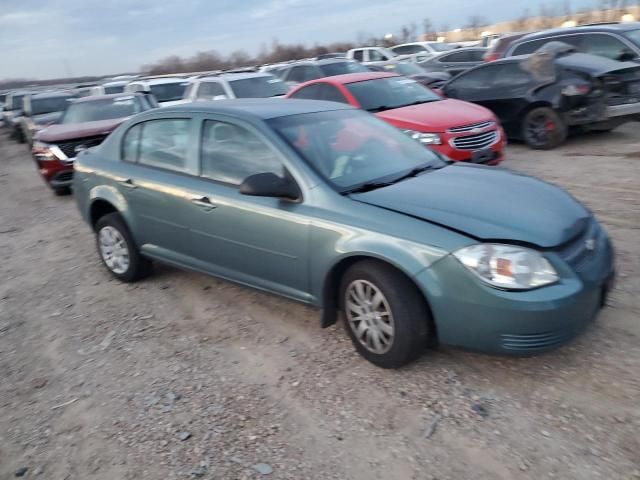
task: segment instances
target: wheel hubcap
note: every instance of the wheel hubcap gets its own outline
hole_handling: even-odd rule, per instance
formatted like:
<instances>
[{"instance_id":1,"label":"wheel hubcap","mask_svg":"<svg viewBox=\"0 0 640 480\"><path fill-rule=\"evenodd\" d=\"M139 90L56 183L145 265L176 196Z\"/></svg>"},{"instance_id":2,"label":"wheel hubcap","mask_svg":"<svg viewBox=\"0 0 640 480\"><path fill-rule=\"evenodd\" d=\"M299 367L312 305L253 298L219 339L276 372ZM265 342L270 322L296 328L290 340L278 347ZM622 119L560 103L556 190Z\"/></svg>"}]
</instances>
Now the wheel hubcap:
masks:
<instances>
[{"instance_id":1,"label":"wheel hubcap","mask_svg":"<svg viewBox=\"0 0 640 480\"><path fill-rule=\"evenodd\" d=\"M123 236L118 230L110 226L105 226L98 233L100 253L104 262L111 271L117 274L124 274L128 269L130 260L128 248Z\"/></svg>"},{"instance_id":2,"label":"wheel hubcap","mask_svg":"<svg viewBox=\"0 0 640 480\"><path fill-rule=\"evenodd\" d=\"M345 294L345 312L350 328L359 342L368 350L377 354L385 353L392 347L394 334L394 321L390 306L382 292L373 284L365 280L355 280L348 285Z\"/></svg>"},{"instance_id":3,"label":"wheel hubcap","mask_svg":"<svg viewBox=\"0 0 640 480\"><path fill-rule=\"evenodd\" d=\"M527 127L527 133L530 139L532 140L537 144L543 144L547 142L556 129L555 123L543 113L535 116L529 120Z\"/></svg>"}]
</instances>

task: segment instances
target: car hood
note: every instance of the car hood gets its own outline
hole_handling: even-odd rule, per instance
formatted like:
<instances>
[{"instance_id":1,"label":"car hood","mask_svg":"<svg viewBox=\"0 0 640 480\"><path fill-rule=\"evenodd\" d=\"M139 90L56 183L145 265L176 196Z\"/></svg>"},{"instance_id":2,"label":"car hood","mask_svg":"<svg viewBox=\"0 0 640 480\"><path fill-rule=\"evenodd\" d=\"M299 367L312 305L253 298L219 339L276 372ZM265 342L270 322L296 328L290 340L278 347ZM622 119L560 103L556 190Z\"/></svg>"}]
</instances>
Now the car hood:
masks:
<instances>
[{"instance_id":1,"label":"car hood","mask_svg":"<svg viewBox=\"0 0 640 480\"><path fill-rule=\"evenodd\" d=\"M494 119L494 115L485 107L456 99L443 99L441 100L388 110L376 113L377 116L399 127L415 129L421 131L442 132L451 127L467 125Z\"/></svg>"},{"instance_id":2,"label":"car hood","mask_svg":"<svg viewBox=\"0 0 640 480\"><path fill-rule=\"evenodd\" d=\"M590 217L588 210L562 189L528 176L500 168L470 165L452 165L420 175L383 188L351 195L354 200L394 211L447 227L483 241L503 241L535 245L542 248L555 247L573 238L584 229Z\"/></svg>"},{"instance_id":3,"label":"car hood","mask_svg":"<svg viewBox=\"0 0 640 480\"><path fill-rule=\"evenodd\" d=\"M106 135L110 133L129 117L104 120L71 124L63 124L53 125L43 130L39 134L38 139L45 142L54 142L102 135Z\"/></svg>"},{"instance_id":4,"label":"car hood","mask_svg":"<svg viewBox=\"0 0 640 480\"><path fill-rule=\"evenodd\" d=\"M63 112L52 112L36 115L31 116L31 118L35 124L41 125L45 125L51 123L56 123L61 119Z\"/></svg>"}]
</instances>

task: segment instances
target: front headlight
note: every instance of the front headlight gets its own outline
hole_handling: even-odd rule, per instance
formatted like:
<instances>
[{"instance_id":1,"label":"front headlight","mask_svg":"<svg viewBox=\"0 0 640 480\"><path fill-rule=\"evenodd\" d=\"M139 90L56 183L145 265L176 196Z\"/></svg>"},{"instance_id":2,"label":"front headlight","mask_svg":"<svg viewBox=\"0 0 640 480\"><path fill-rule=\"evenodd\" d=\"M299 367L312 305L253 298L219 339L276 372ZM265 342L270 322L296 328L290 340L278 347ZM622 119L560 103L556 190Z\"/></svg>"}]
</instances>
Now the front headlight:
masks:
<instances>
[{"instance_id":1,"label":"front headlight","mask_svg":"<svg viewBox=\"0 0 640 480\"><path fill-rule=\"evenodd\" d=\"M484 282L494 287L515 290L525 290L543 286L556 282L559 278L557 273L548 261L538 252L534 250L517 246L497 244L477 244L459 250L453 254L466 268L475 274Z\"/></svg>"},{"instance_id":2,"label":"front headlight","mask_svg":"<svg viewBox=\"0 0 640 480\"><path fill-rule=\"evenodd\" d=\"M50 144L37 140L35 140L32 147L32 153L36 160L45 161L50 161L57 160L57 157L52 153Z\"/></svg>"},{"instance_id":3,"label":"front headlight","mask_svg":"<svg viewBox=\"0 0 640 480\"><path fill-rule=\"evenodd\" d=\"M429 145L438 145L442 143L441 139L439 134L435 133L425 133L412 130L408 129L404 129L403 132L413 139L421 143Z\"/></svg>"}]
</instances>

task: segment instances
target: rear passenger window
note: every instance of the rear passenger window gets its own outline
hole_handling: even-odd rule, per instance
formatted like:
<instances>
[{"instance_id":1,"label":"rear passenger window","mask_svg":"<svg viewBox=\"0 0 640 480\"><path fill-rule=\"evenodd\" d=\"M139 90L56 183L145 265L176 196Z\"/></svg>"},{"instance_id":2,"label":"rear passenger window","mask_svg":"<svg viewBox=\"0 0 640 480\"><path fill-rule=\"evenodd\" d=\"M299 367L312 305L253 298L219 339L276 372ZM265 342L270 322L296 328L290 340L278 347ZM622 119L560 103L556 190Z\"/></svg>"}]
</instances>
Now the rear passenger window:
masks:
<instances>
[{"instance_id":1,"label":"rear passenger window","mask_svg":"<svg viewBox=\"0 0 640 480\"><path fill-rule=\"evenodd\" d=\"M532 53L545 44L554 40L552 39L544 39L526 42L519 45L514 49L511 55L514 56L520 55L531 54Z\"/></svg>"},{"instance_id":2,"label":"rear passenger window","mask_svg":"<svg viewBox=\"0 0 640 480\"><path fill-rule=\"evenodd\" d=\"M186 167L190 121L186 119L162 119L148 121L141 124L141 132L137 149L137 155L138 163L154 167L175 171L184 171ZM126 134L124 152L128 151L126 138L133 129ZM129 150L133 153L133 147Z\"/></svg>"},{"instance_id":3,"label":"rear passenger window","mask_svg":"<svg viewBox=\"0 0 640 480\"><path fill-rule=\"evenodd\" d=\"M285 175L285 169L279 157L272 148L254 133L240 126L224 122L206 120L204 124L201 152L201 176L217 181L234 185L239 185L250 175L261 173L273 173L281 177Z\"/></svg>"},{"instance_id":4,"label":"rear passenger window","mask_svg":"<svg viewBox=\"0 0 640 480\"><path fill-rule=\"evenodd\" d=\"M142 124L137 124L128 130L125 134L123 139L122 148L122 160L129 162L137 162L138 158L140 141L140 136L142 129Z\"/></svg>"},{"instance_id":5,"label":"rear passenger window","mask_svg":"<svg viewBox=\"0 0 640 480\"><path fill-rule=\"evenodd\" d=\"M353 52L353 58L357 61L362 62L364 59L364 52L361 50L357 50Z\"/></svg>"}]
</instances>

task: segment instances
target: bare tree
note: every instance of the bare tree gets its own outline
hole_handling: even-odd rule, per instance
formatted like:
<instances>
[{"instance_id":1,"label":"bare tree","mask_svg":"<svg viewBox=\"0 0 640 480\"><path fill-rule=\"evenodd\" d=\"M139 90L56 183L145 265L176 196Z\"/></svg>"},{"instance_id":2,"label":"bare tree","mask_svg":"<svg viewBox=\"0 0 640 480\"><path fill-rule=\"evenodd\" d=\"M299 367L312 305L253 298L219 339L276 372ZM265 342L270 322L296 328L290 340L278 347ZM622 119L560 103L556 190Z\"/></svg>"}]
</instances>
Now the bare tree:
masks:
<instances>
[{"instance_id":1,"label":"bare tree","mask_svg":"<svg viewBox=\"0 0 640 480\"><path fill-rule=\"evenodd\" d=\"M422 26L423 36L424 40L434 40L434 34L435 34L432 23L431 22L428 18L424 18L422 21Z\"/></svg>"},{"instance_id":2,"label":"bare tree","mask_svg":"<svg viewBox=\"0 0 640 480\"><path fill-rule=\"evenodd\" d=\"M410 31L408 27L407 26L403 26L401 29L401 33L400 38L403 44L409 42L410 35Z\"/></svg>"},{"instance_id":3,"label":"bare tree","mask_svg":"<svg viewBox=\"0 0 640 480\"><path fill-rule=\"evenodd\" d=\"M510 27L513 31L518 32L527 31L530 27L529 25L531 21L531 15L530 11L527 7L520 16L510 24Z\"/></svg>"},{"instance_id":4,"label":"bare tree","mask_svg":"<svg viewBox=\"0 0 640 480\"><path fill-rule=\"evenodd\" d=\"M417 26L415 22L412 22L409 27L410 36L409 41L413 42L418 40L417 37Z\"/></svg>"},{"instance_id":5,"label":"bare tree","mask_svg":"<svg viewBox=\"0 0 640 480\"><path fill-rule=\"evenodd\" d=\"M553 8L546 5L547 4L541 3L539 9L538 29L548 29L556 26L555 16L555 12Z\"/></svg>"},{"instance_id":6,"label":"bare tree","mask_svg":"<svg viewBox=\"0 0 640 480\"><path fill-rule=\"evenodd\" d=\"M474 38L479 37L482 28L488 24L487 20L483 17L478 15L474 15L469 17L466 28L469 29Z\"/></svg>"}]
</instances>

